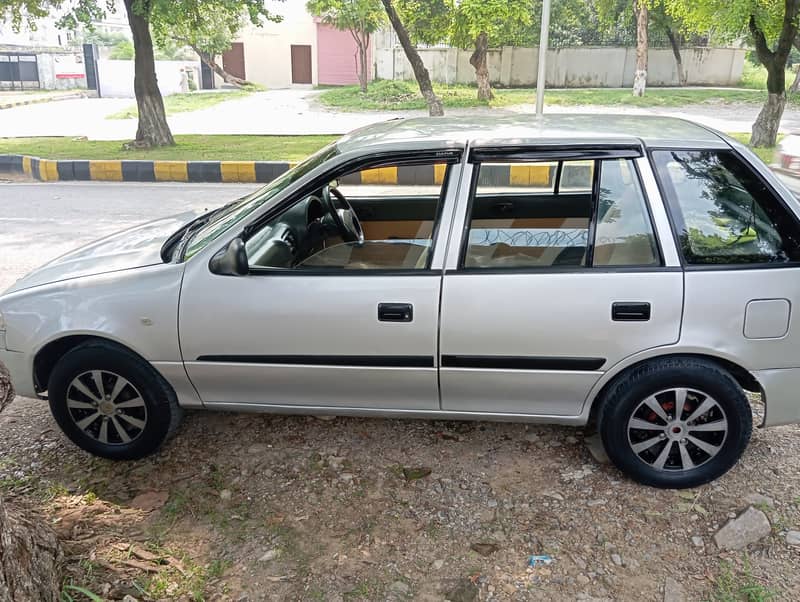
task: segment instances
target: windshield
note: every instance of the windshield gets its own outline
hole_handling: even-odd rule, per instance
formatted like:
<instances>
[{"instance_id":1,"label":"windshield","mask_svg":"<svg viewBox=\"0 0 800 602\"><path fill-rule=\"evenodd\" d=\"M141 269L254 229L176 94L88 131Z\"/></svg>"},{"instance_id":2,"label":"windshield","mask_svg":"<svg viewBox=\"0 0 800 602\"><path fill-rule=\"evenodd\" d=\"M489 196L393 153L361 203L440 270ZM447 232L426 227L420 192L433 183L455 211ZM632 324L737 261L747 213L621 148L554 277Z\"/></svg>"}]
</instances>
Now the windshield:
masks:
<instances>
[{"instance_id":1,"label":"windshield","mask_svg":"<svg viewBox=\"0 0 800 602\"><path fill-rule=\"evenodd\" d=\"M264 187L245 197L213 217L211 221L203 227L194 232L186 247L184 258L188 259L201 250L223 233L242 221L280 193L293 183L338 153L335 141L317 152L295 167L273 180Z\"/></svg>"}]
</instances>

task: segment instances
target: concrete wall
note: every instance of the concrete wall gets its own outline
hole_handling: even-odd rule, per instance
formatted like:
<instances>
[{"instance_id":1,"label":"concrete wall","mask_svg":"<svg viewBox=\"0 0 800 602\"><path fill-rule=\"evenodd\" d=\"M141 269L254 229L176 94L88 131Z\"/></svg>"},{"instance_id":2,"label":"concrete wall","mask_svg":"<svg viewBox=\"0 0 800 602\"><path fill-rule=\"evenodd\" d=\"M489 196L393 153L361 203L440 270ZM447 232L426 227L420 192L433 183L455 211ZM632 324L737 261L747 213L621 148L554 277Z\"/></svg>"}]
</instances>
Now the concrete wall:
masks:
<instances>
[{"instance_id":1,"label":"concrete wall","mask_svg":"<svg viewBox=\"0 0 800 602\"><path fill-rule=\"evenodd\" d=\"M546 76L546 85L552 87L632 87L636 56L635 48L609 47L578 47L548 50ZM682 50L683 65L688 85L715 85L724 86L737 85L740 79L746 50L736 48L687 48ZM538 50L533 48L505 47L489 51L488 62L491 83L504 86L527 86L536 85ZM475 83L474 68L468 63L471 51L448 48L420 48L419 52L434 81L445 83ZM374 54L376 76L381 79L414 79L413 72L401 48L386 48L379 44L386 39L381 36ZM671 86L680 84L672 49L649 49L648 85Z\"/></svg>"},{"instance_id":2,"label":"concrete wall","mask_svg":"<svg viewBox=\"0 0 800 602\"><path fill-rule=\"evenodd\" d=\"M134 97L134 60L113 60L99 59L98 64L98 70L102 97ZM181 92L181 69L195 69L195 82L199 82L199 75L200 65L199 61L156 61L156 73L160 90L163 96Z\"/></svg>"},{"instance_id":3,"label":"concrete wall","mask_svg":"<svg viewBox=\"0 0 800 602\"><path fill-rule=\"evenodd\" d=\"M40 87L44 89L60 90L77 89L86 89L85 67L83 61L83 55L79 53L37 53L37 58Z\"/></svg>"}]
</instances>

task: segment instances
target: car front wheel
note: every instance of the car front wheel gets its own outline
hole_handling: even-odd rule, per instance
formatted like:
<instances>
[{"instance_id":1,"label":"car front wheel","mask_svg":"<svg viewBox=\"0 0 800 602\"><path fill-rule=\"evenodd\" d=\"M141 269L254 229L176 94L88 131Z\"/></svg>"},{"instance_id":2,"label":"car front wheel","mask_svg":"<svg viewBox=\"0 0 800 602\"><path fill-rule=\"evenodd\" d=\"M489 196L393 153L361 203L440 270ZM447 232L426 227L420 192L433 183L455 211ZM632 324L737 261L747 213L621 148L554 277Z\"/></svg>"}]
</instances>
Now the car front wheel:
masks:
<instances>
[{"instance_id":1,"label":"car front wheel","mask_svg":"<svg viewBox=\"0 0 800 602\"><path fill-rule=\"evenodd\" d=\"M84 450L101 457L120 460L138 459L155 451L178 426L182 413L174 393L166 381L144 360L132 353L114 344L98 341L83 344L70 351L56 364L49 379L48 392L51 411L56 421L69 439Z\"/></svg>"},{"instance_id":2,"label":"car front wheel","mask_svg":"<svg viewBox=\"0 0 800 602\"><path fill-rule=\"evenodd\" d=\"M747 446L752 430L752 415L749 403L742 389L731 375L715 363L698 358L668 358L644 363L620 378L600 401L598 424L606 451L617 467L636 481L648 485L665 488L691 488L716 479L733 467Z\"/></svg>"}]
</instances>

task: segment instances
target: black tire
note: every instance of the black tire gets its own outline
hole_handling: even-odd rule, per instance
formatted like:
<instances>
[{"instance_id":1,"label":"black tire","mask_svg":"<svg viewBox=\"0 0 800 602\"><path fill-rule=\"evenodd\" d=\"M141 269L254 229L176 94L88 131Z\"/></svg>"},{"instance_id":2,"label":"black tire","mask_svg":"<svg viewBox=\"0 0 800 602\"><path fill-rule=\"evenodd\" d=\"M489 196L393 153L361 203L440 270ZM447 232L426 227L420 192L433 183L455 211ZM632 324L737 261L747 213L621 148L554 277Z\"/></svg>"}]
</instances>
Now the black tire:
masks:
<instances>
[{"instance_id":1,"label":"black tire","mask_svg":"<svg viewBox=\"0 0 800 602\"><path fill-rule=\"evenodd\" d=\"M48 384L48 394L51 413L62 430L71 441L84 450L94 455L115 460L132 460L141 458L153 453L175 432L183 415L173 389L152 366L140 357L118 345L102 341L90 341L72 349L59 360L51 373ZM144 417L144 428L134 428L126 421L117 420L117 424L123 424L136 433L128 443L120 438L120 426L106 427L114 433L104 438L110 442L104 443L79 427L76 421L75 413L91 414L96 410L71 410L67 404L67 396L74 379L90 371L101 371L124 377L134 389L127 388L127 395L134 398L133 390L144 401L143 409L126 410L130 412L140 411ZM93 401L87 396L82 399L88 402ZM99 421L108 421L106 417L100 417ZM88 429L98 428L96 424Z\"/></svg>"},{"instance_id":2,"label":"black tire","mask_svg":"<svg viewBox=\"0 0 800 602\"><path fill-rule=\"evenodd\" d=\"M736 464L747 446L752 432L752 411L743 390L732 376L716 363L701 358L675 357L648 361L623 374L612 384L599 402L598 427L608 456L621 471L637 482L654 487L679 489L696 487L720 477ZM692 468L684 469L686 465L678 452L684 452L679 446L669 453L674 466L660 471L650 464L632 449L632 439L629 435L629 421L637 411L648 410L639 406L647 397L673 388L685 388L708 395L716 401L727 422L727 432L724 436L716 453ZM668 440L661 448L656 444L653 454L670 444ZM692 451L703 457L702 451L692 446ZM681 416L688 418L688 409Z\"/></svg>"}]
</instances>

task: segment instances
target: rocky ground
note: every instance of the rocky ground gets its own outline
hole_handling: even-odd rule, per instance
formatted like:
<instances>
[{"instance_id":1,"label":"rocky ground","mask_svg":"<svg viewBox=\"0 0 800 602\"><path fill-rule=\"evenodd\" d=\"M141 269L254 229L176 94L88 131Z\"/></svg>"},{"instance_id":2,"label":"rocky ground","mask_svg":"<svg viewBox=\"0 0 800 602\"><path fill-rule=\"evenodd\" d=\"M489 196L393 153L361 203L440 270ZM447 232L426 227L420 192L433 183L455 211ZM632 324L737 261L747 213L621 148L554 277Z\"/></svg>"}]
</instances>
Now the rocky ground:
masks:
<instances>
[{"instance_id":1,"label":"rocky ground","mask_svg":"<svg viewBox=\"0 0 800 602\"><path fill-rule=\"evenodd\" d=\"M190 413L178 433L159 455L140 462L117 463L96 459L76 449L62 437L43 402L18 398L0 418L0 492L10 501L37 507L63 540L68 557L65 599L83 600L87 591L105 600L510 600L759 600L799 600L800 594L800 464L800 427L758 430L740 465L718 482L690 491L662 491L637 485L591 455L581 430L516 424L383 420ZM531 555L547 557L529 567Z\"/></svg>"}]
</instances>

